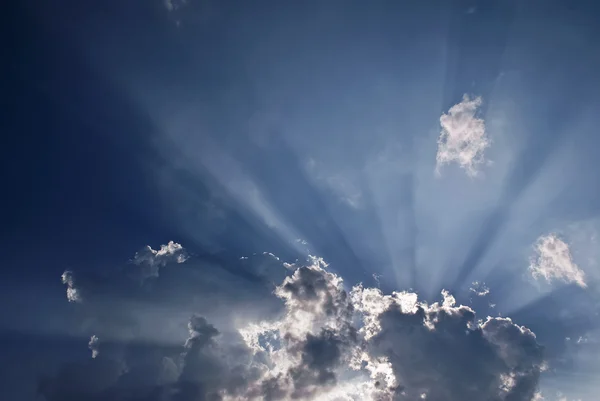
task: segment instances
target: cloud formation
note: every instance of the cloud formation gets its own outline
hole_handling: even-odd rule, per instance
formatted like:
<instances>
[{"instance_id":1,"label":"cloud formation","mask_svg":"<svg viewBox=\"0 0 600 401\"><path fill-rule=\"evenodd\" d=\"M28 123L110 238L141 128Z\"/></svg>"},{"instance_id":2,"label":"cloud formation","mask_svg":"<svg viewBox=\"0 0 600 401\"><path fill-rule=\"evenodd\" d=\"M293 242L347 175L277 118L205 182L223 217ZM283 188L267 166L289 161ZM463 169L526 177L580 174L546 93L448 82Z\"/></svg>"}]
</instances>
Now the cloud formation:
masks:
<instances>
[{"instance_id":1,"label":"cloud formation","mask_svg":"<svg viewBox=\"0 0 600 401\"><path fill-rule=\"evenodd\" d=\"M113 272L113 277L107 278L103 278L93 275L82 273L77 274L71 270L66 270L61 277L62 281L67 287L67 299L71 302L81 303L86 299L86 295L93 293L110 292L115 288L114 281L130 282L142 285L149 279L154 279L158 278L160 269L170 264L181 264L188 260L188 256L186 250L179 244L172 241L165 245L161 245L160 249L155 250L148 246L137 252L129 265L117 272Z\"/></svg>"},{"instance_id":2,"label":"cloud formation","mask_svg":"<svg viewBox=\"0 0 600 401\"><path fill-rule=\"evenodd\" d=\"M98 356L99 352L99 339L96 335L92 335L88 344L88 348L92 351L92 358L96 358Z\"/></svg>"},{"instance_id":3,"label":"cloud formation","mask_svg":"<svg viewBox=\"0 0 600 401\"><path fill-rule=\"evenodd\" d=\"M539 376L544 367L543 350L530 330L515 324L508 318L490 318L477 320L474 309L459 304L449 292L443 290L441 302L429 304L420 300L414 292L396 292L386 296L381 290L357 285L348 292L341 277L328 270L328 266L321 258L311 257L304 263L286 263L267 253L269 264L280 263L282 270L267 268L263 274L288 272L272 292L284 307L266 319L238 322L234 331L221 331L204 316L194 315L189 319L187 339L176 345L162 346L133 339L112 343L93 335L88 343L94 357L83 363L65 365L55 376L40 383L40 391L48 401L84 399L98 401L113 400L132 401L265 400L387 401L406 400L461 401L466 400L535 401ZM159 262L161 257L173 257L182 249L166 246L157 251L149 249L135 256L138 260ZM228 302L224 293L222 302Z\"/></svg>"},{"instance_id":4,"label":"cloud formation","mask_svg":"<svg viewBox=\"0 0 600 401\"><path fill-rule=\"evenodd\" d=\"M486 283L481 283L477 281L476 281L472 283L472 287L468 290L478 296L482 297L487 295L490 293L490 289L484 284Z\"/></svg>"},{"instance_id":5,"label":"cloud formation","mask_svg":"<svg viewBox=\"0 0 600 401\"><path fill-rule=\"evenodd\" d=\"M81 295L79 290L77 289L74 276L72 271L67 270L62 274L61 279L63 284L67 285L67 298L69 302L81 302Z\"/></svg>"},{"instance_id":6,"label":"cloud formation","mask_svg":"<svg viewBox=\"0 0 600 401\"><path fill-rule=\"evenodd\" d=\"M178 264L183 263L188 259L188 255L181 245L170 240L169 243L161 246L159 250L155 250L148 246L145 247L140 251L136 253L133 259L133 264L138 267L137 274L138 278L142 281L152 277L158 277L160 268L164 267L170 263L174 263Z\"/></svg>"},{"instance_id":7,"label":"cloud formation","mask_svg":"<svg viewBox=\"0 0 600 401\"><path fill-rule=\"evenodd\" d=\"M476 115L482 103L482 97L471 98L465 94L461 102L451 107L448 112L440 117L441 132L438 142L438 148L436 158L437 164L435 169L438 173L443 165L454 162L464 169L469 176L477 176L479 166L485 162L484 153L485 149L490 146L490 141L487 137L484 120Z\"/></svg>"},{"instance_id":8,"label":"cloud formation","mask_svg":"<svg viewBox=\"0 0 600 401\"><path fill-rule=\"evenodd\" d=\"M569 245L562 240L553 232L538 239L534 247L535 252L530 261L529 271L535 279L544 278L548 283L557 280L567 283L574 283L583 288L587 287L585 274L573 261Z\"/></svg>"}]
</instances>

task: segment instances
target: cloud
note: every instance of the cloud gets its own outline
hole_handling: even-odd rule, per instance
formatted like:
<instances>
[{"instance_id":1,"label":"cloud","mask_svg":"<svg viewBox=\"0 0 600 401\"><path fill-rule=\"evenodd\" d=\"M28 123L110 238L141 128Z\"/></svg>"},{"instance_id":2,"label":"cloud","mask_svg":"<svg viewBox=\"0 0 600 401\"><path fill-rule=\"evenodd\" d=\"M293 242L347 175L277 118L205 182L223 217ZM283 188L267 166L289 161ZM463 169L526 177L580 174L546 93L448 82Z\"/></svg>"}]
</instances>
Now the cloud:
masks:
<instances>
[{"instance_id":1,"label":"cloud","mask_svg":"<svg viewBox=\"0 0 600 401\"><path fill-rule=\"evenodd\" d=\"M539 375L543 368L542 348L537 344L535 335L528 329L516 325L509 319L488 317L484 320L476 320L474 311L466 306L456 306L454 298L447 292L443 291L443 302L429 305L418 301L416 294L405 292L383 295L379 290L356 287L351 294L358 308L365 317L365 326L361 329L369 338L367 350L370 357L389 362L397 383L396 388L390 388L390 399L447 401L472 400L532 400L536 391Z\"/></svg>"},{"instance_id":2,"label":"cloud","mask_svg":"<svg viewBox=\"0 0 600 401\"><path fill-rule=\"evenodd\" d=\"M325 270L326 265L321 258L312 257L309 265L297 267L293 275L285 278L282 284L276 288L275 294L284 301L286 312L282 319L272 322L262 322L239 330L248 345L256 354L262 356L270 367L259 380L250 389L246 395L247 399L266 397L266 399L311 399L334 388L338 382L337 370L342 366L349 364L352 350L358 340L356 330L351 323L353 308L345 290L341 278Z\"/></svg>"},{"instance_id":3,"label":"cloud","mask_svg":"<svg viewBox=\"0 0 600 401\"><path fill-rule=\"evenodd\" d=\"M99 352L99 339L96 335L92 335L88 344L88 348L92 351L92 358L96 358L98 356Z\"/></svg>"},{"instance_id":4,"label":"cloud","mask_svg":"<svg viewBox=\"0 0 600 401\"><path fill-rule=\"evenodd\" d=\"M517 325L507 318L476 319L475 311L467 306L457 306L454 297L447 291L442 291L442 301L431 304L421 301L416 293L404 291L385 295L380 290L359 285L347 292L342 278L329 270L322 258L312 256L305 262L283 263L274 255L267 253L257 255L256 262L268 264L264 271L288 272L272 290L273 298L283 306L264 319L247 319L235 321L231 327L221 318L219 327L204 316L194 313L187 323L187 337L174 344L163 345L132 338L116 341L106 340L104 334L91 336L89 345L94 357L81 363L65 364L55 375L40 382L40 391L48 401L85 399L95 401L114 399L125 401L143 400L180 401L214 400L229 401L244 400L377 401L416 400L451 401L475 400L526 401L536 400L538 379L544 365L542 349L529 329ZM166 246L157 251L147 249L135 257L145 263L161 263L176 256L182 249ZM238 287L221 296L220 302L227 303ZM251 263L252 258L242 258L243 263Z\"/></svg>"},{"instance_id":5,"label":"cloud","mask_svg":"<svg viewBox=\"0 0 600 401\"><path fill-rule=\"evenodd\" d=\"M63 284L67 285L67 298L69 302L81 302L82 298L80 292L76 287L75 279L72 271L66 270L61 277Z\"/></svg>"},{"instance_id":6,"label":"cloud","mask_svg":"<svg viewBox=\"0 0 600 401\"><path fill-rule=\"evenodd\" d=\"M155 250L148 246L144 247L141 251L137 252L134 257L132 263L139 268L138 269L135 274L139 280L143 282L146 279L159 276L159 269L166 266L167 264L174 263L178 264L183 263L188 259L188 255L181 245L170 240L167 245L161 245L160 250Z\"/></svg>"},{"instance_id":7,"label":"cloud","mask_svg":"<svg viewBox=\"0 0 600 401\"><path fill-rule=\"evenodd\" d=\"M476 295L482 297L488 295L490 292L489 286L488 288L485 284L486 283L481 283L477 281L476 281L472 283L472 287L468 290Z\"/></svg>"},{"instance_id":8,"label":"cloud","mask_svg":"<svg viewBox=\"0 0 600 401\"><path fill-rule=\"evenodd\" d=\"M438 147L436 159L437 163L436 170L439 173L441 166L454 162L464 169L469 176L473 176L477 175L479 166L485 162L484 153L485 149L490 146L490 141L486 134L485 123L483 119L477 116L478 110L482 103L482 97L471 98L465 94L462 101L449 109L448 114L443 114L440 118L440 122L442 130L438 142Z\"/></svg>"},{"instance_id":9,"label":"cloud","mask_svg":"<svg viewBox=\"0 0 600 401\"><path fill-rule=\"evenodd\" d=\"M574 283L583 288L587 287L585 274L573 261L569 245L562 240L554 233L539 237L534 247L535 252L530 261L529 271L535 279L542 278L549 282L556 280L562 281L566 283Z\"/></svg>"}]
</instances>

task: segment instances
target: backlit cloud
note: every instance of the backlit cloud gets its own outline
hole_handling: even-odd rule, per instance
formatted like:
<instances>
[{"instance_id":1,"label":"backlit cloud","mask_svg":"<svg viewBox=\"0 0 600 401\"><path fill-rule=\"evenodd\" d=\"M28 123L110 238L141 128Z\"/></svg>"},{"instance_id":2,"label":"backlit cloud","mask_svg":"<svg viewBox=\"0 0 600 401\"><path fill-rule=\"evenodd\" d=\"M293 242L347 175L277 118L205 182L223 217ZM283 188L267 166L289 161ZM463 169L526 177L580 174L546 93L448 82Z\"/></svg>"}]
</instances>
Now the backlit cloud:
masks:
<instances>
[{"instance_id":1,"label":"backlit cloud","mask_svg":"<svg viewBox=\"0 0 600 401\"><path fill-rule=\"evenodd\" d=\"M477 175L479 166L485 162L484 153L485 149L491 144L486 134L485 123L483 119L477 116L478 110L482 103L482 97L471 98L465 94L461 102L451 107L447 114L443 114L440 118L441 132L438 142L438 147L436 159L437 163L436 169L438 173L443 165L455 162L466 171L469 176L473 176Z\"/></svg>"},{"instance_id":2,"label":"backlit cloud","mask_svg":"<svg viewBox=\"0 0 600 401\"><path fill-rule=\"evenodd\" d=\"M472 283L472 287L468 290L476 295L482 297L487 295L490 293L490 289L483 283L476 281Z\"/></svg>"},{"instance_id":3,"label":"backlit cloud","mask_svg":"<svg viewBox=\"0 0 600 401\"><path fill-rule=\"evenodd\" d=\"M283 308L273 311L268 319L247 319L232 331L223 330L204 316L194 314L188 321L186 338L166 347L130 338L118 342L104 341L104 334L91 336L89 343L92 358L84 363L66 366L40 384L40 390L48 401L84 399L100 401L115 399L126 401L139 400L190 401L206 399L228 401L242 400L371 401L419 400L450 401L476 400L521 401L537 400L539 375L544 369L543 350L530 330L514 323L508 318L477 319L473 308L458 304L449 291L443 291L441 301L430 304L419 300L417 293L404 291L386 295L381 290L357 285L348 292L340 276L328 270L328 265L320 257L311 257L305 262L285 263L274 255L266 253L256 258L243 258L243 262L264 264L266 256L271 267L261 270L263 275L277 277L287 273L271 291ZM175 262L182 248L171 242L157 251L148 248L135 256L144 263L162 263L166 257ZM64 282L77 290L72 275L66 274ZM228 303L228 294L223 293L219 302ZM227 328L226 320L218 321Z\"/></svg>"},{"instance_id":4,"label":"backlit cloud","mask_svg":"<svg viewBox=\"0 0 600 401\"><path fill-rule=\"evenodd\" d=\"M67 299L71 302L81 302L82 298L80 292L76 287L75 279L72 271L66 270L61 277L63 284L67 285Z\"/></svg>"},{"instance_id":5,"label":"backlit cloud","mask_svg":"<svg viewBox=\"0 0 600 401\"><path fill-rule=\"evenodd\" d=\"M562 281L566 283L574 283L584 288L587 287L585 279L585 274L573 261L571 252L568 244L566 243L555 234L551 233L540 237L534 247L535 252L530 261L529 270L534 278L543 278L549 282L556 280Z\"/></svg>"},{"instance_id":6,"label":"backlit cloud","mask_svg":"<svg viewBox=\"0 0 600 401\"><path fill-rule=\"evenodd\" d=\"M99 350L99 339L96 335L92 335L90 339L88 344L88 348L92 351L92 358L96 358L98 356Z\"/></svg>"},{"instance_id":7,"label":"backlit cloud","mask_svg":"<svg viewBox=\"0 0 600 401\"><path fill-rule=\"evenodd\" d=\"M133 264L138 267L139 279L143 281L144 280L151 277L158 277L160 268L164 267L170 263L174 263L178 264L183 263L189 258L183 247L179 244L169 240L169 243L165 245L161 245L160 249L156 250L153 249L149 246L144 247L142 250L136 253L133 259Z\"/></svg>"},{"instance_id":8,"label":"backlit cloud","mask_svg":"<svg viewBox=\"0 0 600 401\"><path fill-rule=\"evenodd\" d=\"M165 245L161 245L160 249L156 250L149 246L147 246L135 254L130 264L121 269L112 272L113 277L109 278L102 278L95 274L83 273L66 270L61 277L62 281L67 287L67 299L71 302L81 303L87 301L86 297L92 293L97 295L102 292L111 292L112 283L121 281L124 285L133 283L142 284L147 280L151 278L156 279L159 275L160 269L170 264L181 264L188 260L188 254L180 244L171 241Z\"/></svg>"}]
</instances>

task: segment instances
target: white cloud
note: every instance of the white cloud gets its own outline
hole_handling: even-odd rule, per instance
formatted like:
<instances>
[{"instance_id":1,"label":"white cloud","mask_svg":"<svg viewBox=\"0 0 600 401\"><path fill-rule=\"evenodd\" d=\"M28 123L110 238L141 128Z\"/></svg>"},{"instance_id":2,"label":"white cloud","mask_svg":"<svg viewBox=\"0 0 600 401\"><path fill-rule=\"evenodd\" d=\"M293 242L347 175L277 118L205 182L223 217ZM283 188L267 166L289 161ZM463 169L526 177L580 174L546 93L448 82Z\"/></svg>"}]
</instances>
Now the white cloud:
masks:
<instances>
[{"instance_id":1,"label":"white cloud","mask_svg":"<svg viewBox=\"0 0 600 401\"><path fill-rule=\"evenodd\" d=\"M581 287L586 288L585 274L573 261L569 245L561 240L556 234L552 233L539 238L534 247L535 252L530 261L529 270L534 278L543 278L547 281L560 280L567 283L575 283Z\"/></svg>"},{"instance_id":2,"label":"white cloud","mask_svg":"<svg viewBox=\"0 0 600 401\"><path fill-rule=\"evenodd\" d=\"M540 392L536 392L533 397L532 401L544 401L544 398Z\"/></svg>"},{"instance_id":3,"label":"white cloud","mask_svg":"<svg viewBox=\"0 0 600 401\"><path fill-rule=\"evenodd\" d=\"M342 391L337 385L339 367L348 366L357 340L351 325L352 307L343 288L343 282L340 277L325 270L327 265L321 258L311 257L309 265L298 267L292 275L285 278L282 284L276 288L275 293L285 304L285 314L282 320L252 324L240 329L240 334L255 356L259 355L268 360L269 369L265 369L261 378L250 386L244 399L262 399L265 393L265 388L269 388L269 394L277 394L276 399L335 399L324 396L330 392L346 393L349 387Z\"/></svg>"},{"instance_id":4,"label":"white cloud","mask_svg":"<svg viewBox=\"0 0 600 401\"><path fill-rule=\"evenodd\" d=\"M437 163L436 169L438 173L442 166L453 162L457 163L461 168L465 169L468 175L473 176L477 175L479 166L485 162L484 153L485 149L491 144L486 134L484 119L477 117L477 112L482 103L481 97L476 97L472 99L465 94L462 101L449 109L448 114L443 114L440 118L440 122L442 130L438 142L438 147L436 159Z\"/></svg>"},{"instance_id":5,"label":"white cloud","mask_svg":"<svg viewBox=\"0 0 600 401\"><path fill-rule=\"evenodd\" d=\"M477 281L476 281L472 283L472 287L470 288L470 292L472 292L476 295L482 297L487 295L490 293L490 289L484 284L486 283L481 283Z\"/></svg>"},{"instance_id":6,"label":"white cloud","mask_svg":"<svg viewBox=\"0 0 600 401\"><path fill-rule=\"evenodd\" d=\"M99 339L96 335L92 335L88 344L88 348L92 351L92 358L96 358L98 356L99 352Z\"/></svg>"},{"instance_id":7,"label":"white cloud","mask_svg":"<svg viewBox=\"0 0 600 401\"><path fill-rule=\"evenodd\" d=\"M72 271L67 270L61 275L62 283L67 285L67 298L69 302L81 302L82 298L79 290L76 288L75 279Z\"/></svg>"},{"instance_id":8,"label":"white cloud","mask_svg":"<svg viewBox=\"0 0 600 401\"><path fill-rule=\"evenodd\" d=\"M153 250L150 246L146 246L143 250L138 252L134 257L134 263L136 264L147 263L164 266L170 262L182 263L186 261L188 257L185 253L184 248L179 244L172 241L169 241L167 245L162 244L159 250Z\"/></svg>"},{"instance_id":9,"label":"white cloud","mask_svg":"<svg viewBox=\"0 0 600 401\"><path fill-rule=\"evenodd\" d=\"M526 328L515 325L510 319L489 317L484 320L476 320L474 311L466 306L456 306L456 300L446 291L442 292L443 302L429 305L418 301L416 294L403 292L385 296L378 289L365 289L359 286L352 291L351 297L356 308L364 317L365 325L362 330L368 340L366 351L370 357L386 357L399 386L392 393L400 399L417 400L424 394L426 399L437 401L455 401L471 399L485 399L530 401L534 399L539 375L543 369L542 348L537 345L535 335ZM458 363L462 368L456 369Z\"/></svg>"},{"instance_id":10,"label":"white cloud","mask_svg":"<svg viewBox=\"0 0 600 401\"><path fill-rule=\"evenodd\" d=\"M139 284L143 284L148 278L158 278L160 269L172 263L177 264L184 263L189 257L186 251L180 244L171 241L165 245L161 245L160 249L156 250L148 246L136 253L132 260L132 264L125 270L126 274L125 276L118 274L112 278L115 282L123 280ZM88 301L96 295L107 291L106 285L110 286L109 281L101 279L93 273L87 272L75 274L72 270L66 270L61 276L62 283L67 286L67 299L71 302L80 303L84 301Z\"/></svg>"}]
</instances>

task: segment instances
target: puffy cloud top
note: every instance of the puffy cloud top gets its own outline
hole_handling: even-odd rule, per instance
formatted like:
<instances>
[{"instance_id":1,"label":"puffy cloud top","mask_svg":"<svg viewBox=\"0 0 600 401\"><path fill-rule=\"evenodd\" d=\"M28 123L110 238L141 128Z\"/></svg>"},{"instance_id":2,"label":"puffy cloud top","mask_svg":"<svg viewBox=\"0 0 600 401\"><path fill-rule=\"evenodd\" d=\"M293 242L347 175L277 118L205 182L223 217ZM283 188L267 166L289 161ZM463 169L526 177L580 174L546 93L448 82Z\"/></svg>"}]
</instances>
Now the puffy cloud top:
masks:
<instances>
[{"instance_id":1,"label":"puffy cloud top","mask_svg":"<svg viewBox=\"0 0 600 401\"><path fill-rule=\"evenodd\" d=\"M66 270L61 277L63 284L67 285L67 299L71 302L81 302L82 298L80 292L76 287L75 279L72 271Z\"/></svg>"},{"instance_id":2,"label":"puffy cloud top","mask_svg":"<svg viewBox=\"0 0 600 401\"><path fill-rule=\"evenodd\" d=\"M475 320L475 312L467 306L456 306L454 298L447 292L443 292L443 302L429 305L418 301L415 293L396 293L384 296L379 290L358 287L353 290L353 298L360 302L360 310L365 316L365 332L369 337L367 348L370 358L389 361L398 387L390 388L389 399L408 400L424 399L437 401L450 400L532 400L536 391L539 375L544 366L541 346L537 344L535 335L527 329L516 325L509 319L487 317L485 321Z\"/></svg>"}]
</instances>

